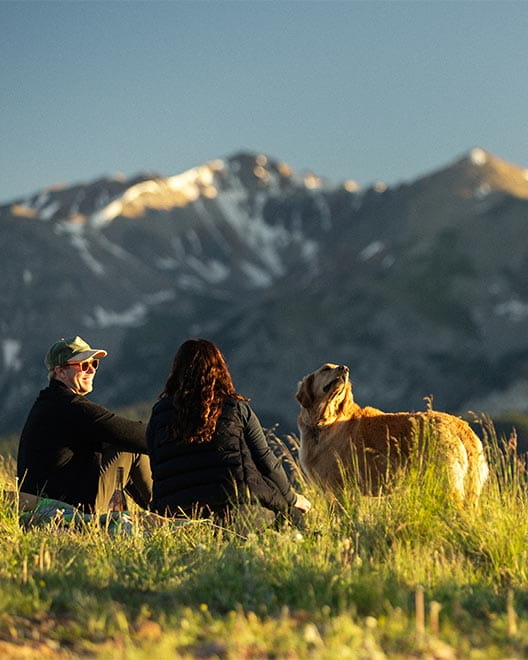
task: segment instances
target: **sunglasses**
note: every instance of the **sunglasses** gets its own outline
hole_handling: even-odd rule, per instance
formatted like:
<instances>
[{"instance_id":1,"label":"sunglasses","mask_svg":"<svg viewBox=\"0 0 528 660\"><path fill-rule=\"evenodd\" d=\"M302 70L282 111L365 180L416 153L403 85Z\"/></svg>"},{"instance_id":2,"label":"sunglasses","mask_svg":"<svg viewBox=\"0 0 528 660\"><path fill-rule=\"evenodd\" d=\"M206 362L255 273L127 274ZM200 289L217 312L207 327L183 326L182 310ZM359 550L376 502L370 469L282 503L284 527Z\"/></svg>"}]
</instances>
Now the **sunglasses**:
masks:
<instances>
[{"instance_id":1,"label":"sunglasses","mask_svg":"<svg viewBox=\"0 0 528 660\"><path fill-rule=\"evenodd\" d=\"M82 371L86 372L91 366L95 371L98 367L99 363L99 359L94 359L89 361L77 362L69 362L64 366L74 366L79 367Z\"/></svg>"}]
</instances>

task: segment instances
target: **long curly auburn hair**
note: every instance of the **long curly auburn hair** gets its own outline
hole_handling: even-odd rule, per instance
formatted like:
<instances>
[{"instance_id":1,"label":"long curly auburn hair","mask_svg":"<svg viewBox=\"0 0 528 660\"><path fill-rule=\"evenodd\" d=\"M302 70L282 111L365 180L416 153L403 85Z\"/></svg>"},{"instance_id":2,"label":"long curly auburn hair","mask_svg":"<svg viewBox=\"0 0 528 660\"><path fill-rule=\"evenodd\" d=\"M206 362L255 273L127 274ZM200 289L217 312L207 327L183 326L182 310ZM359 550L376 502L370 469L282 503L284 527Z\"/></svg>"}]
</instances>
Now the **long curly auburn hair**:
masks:
<instances>
[{"instance_id":1,"label":"long curly auburn hair","mask_svg":"<svg viewBox=\"0 0 528 660\"><path fill-rule=\"evenodd\" d=\"M229 396L240 399L247 399L236 393L232 378L223 355L214 344L204 339L190 339L182 344L175 355L171 371L161 396L171 398L175 409L173 420L169 430L168 440L180 440L191 443L201 443L210 441L215 431L225 398Z\"/></svg>"}]
</instances>

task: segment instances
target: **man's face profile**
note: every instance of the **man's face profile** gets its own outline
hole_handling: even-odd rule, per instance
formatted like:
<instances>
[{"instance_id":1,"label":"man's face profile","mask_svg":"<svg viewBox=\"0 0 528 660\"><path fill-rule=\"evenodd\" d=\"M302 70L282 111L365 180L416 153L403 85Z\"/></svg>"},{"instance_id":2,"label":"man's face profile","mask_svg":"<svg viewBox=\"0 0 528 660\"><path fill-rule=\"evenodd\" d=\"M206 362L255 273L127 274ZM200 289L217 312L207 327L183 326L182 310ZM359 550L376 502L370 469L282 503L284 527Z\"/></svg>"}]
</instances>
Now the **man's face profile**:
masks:
<instances>
[{"instance_id":1,"label":"man's face profile","mask_svg":"<svg viewBox=\"0 0 528 660\"><path fill-rule=\"evenodd\" d=\"M55 368L55 377L66 385L76 394L83 396L89 393L93 390L93 381L96 371L97 360L89 360L81 363L76 363L66 364Z\"/></svg>"}]
</instances>

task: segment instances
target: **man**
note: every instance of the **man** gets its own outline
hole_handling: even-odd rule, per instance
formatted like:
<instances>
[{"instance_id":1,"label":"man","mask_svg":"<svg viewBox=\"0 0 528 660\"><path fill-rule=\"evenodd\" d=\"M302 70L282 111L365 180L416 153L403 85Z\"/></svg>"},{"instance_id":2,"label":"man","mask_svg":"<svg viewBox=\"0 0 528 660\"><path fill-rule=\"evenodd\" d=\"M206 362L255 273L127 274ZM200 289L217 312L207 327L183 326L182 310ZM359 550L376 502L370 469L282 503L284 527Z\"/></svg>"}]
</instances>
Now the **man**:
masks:
<instances>
[{"instance_id":1,"label":"man","mask_svg":"<svg viewBox=\"0 0 528 660\"><path fill-rule=\"evenodd\" d=\"M142 508L147 508L151 499L152 483L150 464L146 455L145 426L142 422L131 421L87 399L85 395L92 391L94 378L100 359L108 355L105 350L91 348L80 336L69 339L61 339L50 348L45 358L50 384L40 392L29 413L20 438L17 462L18 485L22 492L63 501L84 510L99 513L105 512L116 483L117 467L124 467L125 490Z\"/></svg>"}]
</instances>

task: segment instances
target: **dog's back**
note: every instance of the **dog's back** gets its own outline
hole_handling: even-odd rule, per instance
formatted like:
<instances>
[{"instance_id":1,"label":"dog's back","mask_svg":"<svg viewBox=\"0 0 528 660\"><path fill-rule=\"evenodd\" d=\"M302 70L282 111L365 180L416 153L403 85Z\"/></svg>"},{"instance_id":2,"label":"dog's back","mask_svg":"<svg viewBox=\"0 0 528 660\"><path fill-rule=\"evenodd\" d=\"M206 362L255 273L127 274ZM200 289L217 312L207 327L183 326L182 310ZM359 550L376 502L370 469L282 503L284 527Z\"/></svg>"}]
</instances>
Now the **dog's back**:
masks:
<instances>
[{"instance_id":1,"label":"dog's back","mask_svg":"<svg viewBox=\"0 0 528 660\"><path fill-rule=\"evenodd\" d=\"M302 463L308 473L333 488L342 486L343 473L352 469L364 491L377 492L387 483L408 460L414 443L418 442L421 451L434 444L446 466L450 489L458 501L474 504L479 496L488 473L487 465L480 440L465 421L450 414L433 411L413 413L385 413L373 408L357 408L349 419L338 421L320 431L319 452L301 451Z\"/></svg>"},{"instance_id":2,"label":"dog's back","mask_svg":"<svg viewBox=\"0 0 528 660\"><path fill-rule=\"evenodd\" d=\"M480 440L464 420L449 414L435 411L388 413L369 407L362 408L354 401L348 367L327 362L299 383L296 397L301 407L298 422L301 437L300 454L301 464L309 477L323 486L336 489L342 486L344 472L352 473L365 491L376 492L392 480L401 465L406 463L414 446L427 458L428 450L436 446L440 460L446 468L451 494L461 503L475 504L479 496L488 473L488 468Z\"/></svg>"}]
</instances>

